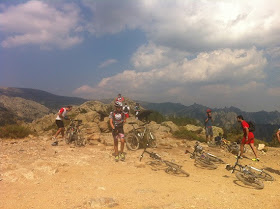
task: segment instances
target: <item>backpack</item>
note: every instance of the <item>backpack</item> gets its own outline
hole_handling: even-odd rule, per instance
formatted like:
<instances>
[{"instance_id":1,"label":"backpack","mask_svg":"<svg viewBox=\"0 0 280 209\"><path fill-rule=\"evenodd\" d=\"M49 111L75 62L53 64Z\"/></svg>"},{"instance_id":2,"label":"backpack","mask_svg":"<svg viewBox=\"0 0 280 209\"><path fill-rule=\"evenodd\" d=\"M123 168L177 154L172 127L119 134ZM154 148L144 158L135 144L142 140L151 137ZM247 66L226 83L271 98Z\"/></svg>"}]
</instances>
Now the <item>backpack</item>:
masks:
<instances>
[{"instance_id":1,"label":"backpack","mask_svg":"<svg viewBox=\"0 0 280 209\"><path fill-rule=\"evenodd\" d=\"M255 130L255 123L251 121L248 122L249 128L249 132L254 132Z\"/></svg>"},{"instance_id":2,"label":"backpack","mask_svg":"<svg viewBox=\"0 0 280 209\"><path fill-rule=\"evenodd\" d=\"M123 111L126 113L130 112L129 111L128 107L126 106L125 106Z\"/></svg>"}]
</instances>

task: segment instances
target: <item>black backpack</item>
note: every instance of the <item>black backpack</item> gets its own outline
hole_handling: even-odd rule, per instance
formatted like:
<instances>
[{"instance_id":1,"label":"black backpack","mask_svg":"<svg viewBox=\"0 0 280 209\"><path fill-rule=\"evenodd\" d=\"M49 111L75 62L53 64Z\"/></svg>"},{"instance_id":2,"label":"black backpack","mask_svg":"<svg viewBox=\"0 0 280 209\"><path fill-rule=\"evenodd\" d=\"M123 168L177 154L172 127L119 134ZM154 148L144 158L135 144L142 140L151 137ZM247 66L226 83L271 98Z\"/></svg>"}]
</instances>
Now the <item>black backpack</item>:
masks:
<instances>
[{"instance_id":1,"label":"black backpack","mask_svg":"<svg viewBox=\"0 0 280 209\"><path fill-rule=\"evenodd\" d=\"M248 122L249 128L249 132L254 132L255 130L255 123L251 121Z\"/></svg>"}]
</instances>

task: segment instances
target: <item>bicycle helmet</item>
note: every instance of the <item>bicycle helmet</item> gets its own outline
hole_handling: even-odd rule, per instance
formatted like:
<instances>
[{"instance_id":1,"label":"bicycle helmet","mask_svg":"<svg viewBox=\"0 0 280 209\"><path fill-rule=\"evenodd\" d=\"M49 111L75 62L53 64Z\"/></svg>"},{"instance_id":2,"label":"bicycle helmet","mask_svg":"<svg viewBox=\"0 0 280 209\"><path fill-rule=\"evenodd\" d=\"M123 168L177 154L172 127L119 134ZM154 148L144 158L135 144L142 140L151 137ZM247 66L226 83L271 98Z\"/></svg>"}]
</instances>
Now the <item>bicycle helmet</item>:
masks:
<instances>
[{"instance_id":1,"label":"bicycle helmet","mask_svg":"<svg viewBox=\"0 0 280 209\"><path fill-rule=\"evenodd\" d=\"M122 103L118 101L116 101L114 106L117 107L122 107Z\"/></svg>"},{"instance_id":2,"label":"bicycle helmet","mask_svg":"<svg viewBox=\"0 0 280 209\"><path fill-rule=\"evenodd\" d=\"M207 112L208 113L212 112L211 109L207 109L206 113Z\"/></svg>"}]
</instances>

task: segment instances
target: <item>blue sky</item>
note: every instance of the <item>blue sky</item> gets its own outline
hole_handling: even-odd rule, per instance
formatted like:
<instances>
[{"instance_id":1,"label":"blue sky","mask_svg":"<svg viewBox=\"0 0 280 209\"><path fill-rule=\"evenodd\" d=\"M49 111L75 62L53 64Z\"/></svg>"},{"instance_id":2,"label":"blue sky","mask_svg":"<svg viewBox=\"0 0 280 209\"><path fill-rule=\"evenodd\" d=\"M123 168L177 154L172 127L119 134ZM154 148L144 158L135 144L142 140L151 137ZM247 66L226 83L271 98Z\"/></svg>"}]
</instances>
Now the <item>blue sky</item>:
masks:
<instances>
[{"instance_id":1,"label":"blue sky","mask_svg":"<svg viewBox=\"0 0 280 209\"><path fill-rule=\"evenodd\" d=\"M75 96L93 99L111 98L120 93L133 99L155 102L179 102L186 105L197 103L212 107L235 106L247 111L280 110L280 0L254 0L250 1L234 0L171 0L167 1L153 0L85 0L75 1L57 0L33 1L0 0L0 86L32 88L44 90L60 95Z\"/></svg>"}]
</instances>

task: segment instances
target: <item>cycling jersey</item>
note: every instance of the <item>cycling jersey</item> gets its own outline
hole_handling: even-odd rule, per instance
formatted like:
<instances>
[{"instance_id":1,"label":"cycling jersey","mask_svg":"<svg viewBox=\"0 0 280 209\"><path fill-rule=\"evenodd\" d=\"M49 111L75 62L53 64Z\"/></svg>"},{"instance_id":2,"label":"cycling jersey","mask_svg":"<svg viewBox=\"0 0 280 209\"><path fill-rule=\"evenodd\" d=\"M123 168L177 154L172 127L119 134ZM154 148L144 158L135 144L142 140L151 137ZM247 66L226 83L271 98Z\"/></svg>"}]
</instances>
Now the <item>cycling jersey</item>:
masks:
<instances>
[{"instance_id":1,"label":"cycling jersey","mask_svg":"<svg viewBox=\"0 0 280 209\"><path fill-rule=\"evenodd\" d=\"M123 111L119 112L113 111L115 112L111 112L109 116L109 118L113 120L113 123L114 127L119 127L123 126L124 120L125 120L125 116L123 112L121 112Z\"/></svg>"},{"instance_id":2,"label":"cycling jersey","mask_svg":"<svg viewBox=\"0 0 280 209\"><path fill-rule=\"evenodd\" d=\"M63 118L67 115L67 111L66 108L61 108L58 113L56 119L57 120L62 120L62 119L59 114L61 114Z\"/></svg>"}]
</instances>

